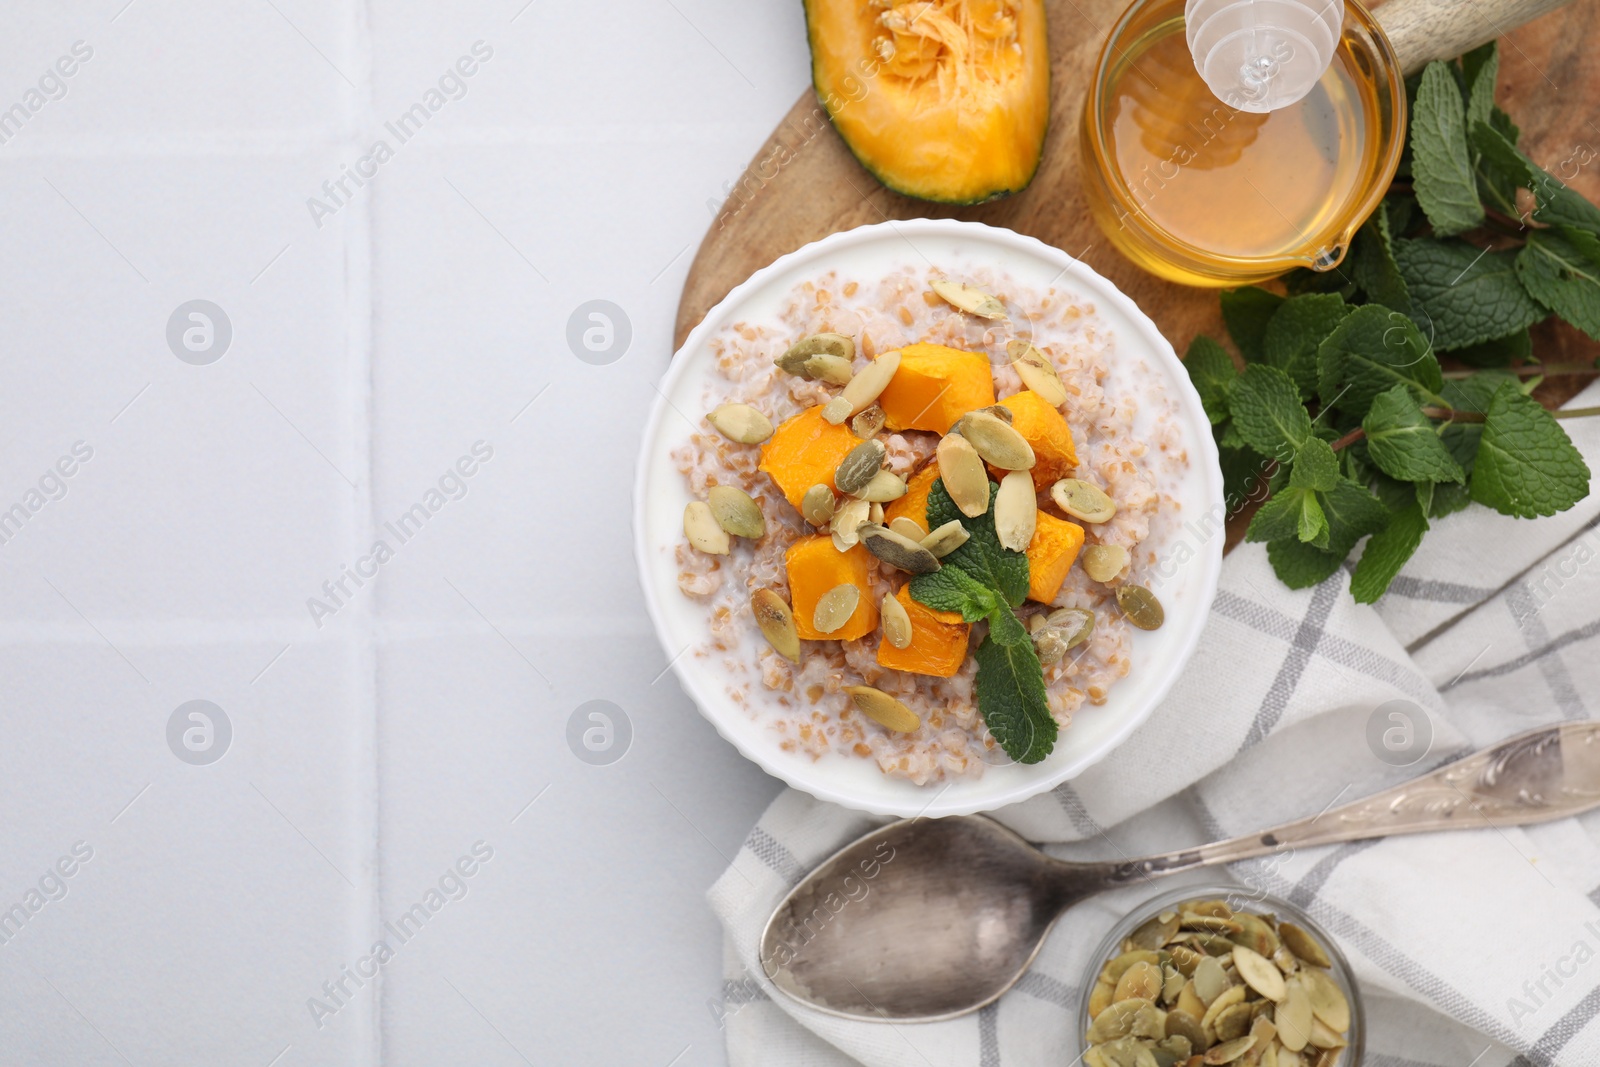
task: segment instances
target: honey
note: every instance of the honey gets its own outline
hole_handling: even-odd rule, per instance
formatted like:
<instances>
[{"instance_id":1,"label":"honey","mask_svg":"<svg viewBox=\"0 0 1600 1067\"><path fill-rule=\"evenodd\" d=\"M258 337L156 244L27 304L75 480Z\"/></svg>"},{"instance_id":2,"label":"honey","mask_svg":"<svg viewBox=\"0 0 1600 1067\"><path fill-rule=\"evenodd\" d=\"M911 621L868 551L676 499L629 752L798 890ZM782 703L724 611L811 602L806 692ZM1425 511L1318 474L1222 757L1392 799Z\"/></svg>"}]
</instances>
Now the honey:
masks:
<instances>
[{"instance_id":1,"label":"honey","mask_svg":"<svg viewBox=\"0 0 1600 1067\"><path fill-rule=\"evenodd\" d=\"M1392 51L1363 7L1348 3L1343 33L1330 66L1308 96L1270 114L1241 111L1218 100L1197 73L1184 35L1183 0L1139 0L1122 18L1106 43L1083 115L1082 140L1085 186L1092 214L1114 244L1140 266L1172 281L1220 287L1268 279L1298 266L1331 270L1342 260L1356 229L1382 198L1397 165L1404 138L1404 96Z\"/></svg>"}]
</instances>

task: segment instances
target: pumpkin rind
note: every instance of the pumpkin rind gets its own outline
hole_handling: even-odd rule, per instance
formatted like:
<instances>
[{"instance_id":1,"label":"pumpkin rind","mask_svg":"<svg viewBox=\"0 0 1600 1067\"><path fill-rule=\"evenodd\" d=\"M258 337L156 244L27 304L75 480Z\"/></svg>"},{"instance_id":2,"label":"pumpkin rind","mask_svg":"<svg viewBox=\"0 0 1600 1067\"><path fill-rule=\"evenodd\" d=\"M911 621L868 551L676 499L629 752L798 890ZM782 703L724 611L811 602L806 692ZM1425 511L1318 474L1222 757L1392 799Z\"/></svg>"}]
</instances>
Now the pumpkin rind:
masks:
<instances>
[{"instance_id":1,"label":"pumpkin rind","mask_svg":"<svg viewBox=\"0 0 1600 1067\"><path fill-rule=\"evenodd\" d=\"M1043 0L892 0L885 6L863 0L804 0L816 93L847 146L866 169L892 190L920 199L969 205L1015 193L1030 183L1041 158L1048 121L1050 65Z\"/></svg>"}]
</instances>

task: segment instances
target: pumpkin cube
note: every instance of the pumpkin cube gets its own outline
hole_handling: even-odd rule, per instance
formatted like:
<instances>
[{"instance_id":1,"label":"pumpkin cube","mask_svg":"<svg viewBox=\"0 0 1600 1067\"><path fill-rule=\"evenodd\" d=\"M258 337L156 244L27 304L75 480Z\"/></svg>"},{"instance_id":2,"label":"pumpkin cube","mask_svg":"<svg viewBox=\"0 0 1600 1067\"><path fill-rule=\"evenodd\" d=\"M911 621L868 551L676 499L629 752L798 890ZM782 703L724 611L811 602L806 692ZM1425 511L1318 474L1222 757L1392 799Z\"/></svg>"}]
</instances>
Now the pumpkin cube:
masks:
<instances>
[{"instance_id":1,"label":"pumpkin cube","mask_svg":"<svg viewBox=\"0 0 1600 1067\"><path fill-rule=\"evenodd\" d=\"M1032 447L1037 462L1030 472L1037 490L1045 491L1059 479L1069 476L1078 463L1070 427L1057 409L1037 393L1025 390L999 402L1013 413L1012 425ZM1003 477L1005 471L998 471L996 477Z\"/></svg>"},{"instance_id":2,"label":"pumpkin cube","mask_svg":"<svg viewBox=\"0 0 1600 1067\"><path fill-rule=\"evenodd\" d=\"M846 424L832 425L822 417L822 407L818 406L802 412L783 422L761 448L759 469L769 476L792 506L798 509L806 491L813 485L821 483L834 489L834 474L839 464L859 442Z\"/></svg>"},{"instance_id":3,"label":"pumpkin cube","mask_svg":"<svg viewBox=\"0 0 1600 1067\"><path fill-rule=\"evenodd\" d=\"M896 648L886 640L880 640L876 660L881 666L891 669L939 677L951 677L959 671L966 658L970 627L958 613L932 610L911 598L909 581L896 592L896 598L906 609L912 625L912 640L904 650Z\"/></svg>"},{"instance_id":4,"label":"pumpkin cube","mask_svg":"<svg viewBox=\"0 0 1600 1067\"><path fill-rule=\"evenodd\" d=\"M1054 600L1082 546L1085 536L1083 528L1077 524L1056 517L1041 510L1038 514L1035 532L1026 550L1029 566L1029 599L1047 604Z\"/></svg>"},{"instance_id":5,"label":"pumpkin cube","mask_svg":"<svg viewBox=\"0 0 1600 1067\"><path fill-rule=\"evenodd\" d=\"M786 567L794 618L799 637L809 640L855 640L870 634L878 625L878 606L873 598L869 576L870 554L859 543L843 554L836 549L829 535L813 535L796 540L786 552ZM856 586L860 595L856 609L842 627L828 634L816 630L813 621L818 601L828 592L843 583Z\"/></svg>"},{"instance_id":6,"label":"pumpkin cube","mask_svg":"<svg viewBox=\"0 0 1600 1067\"><path fill-rule=\"evenodd\" d=\"M933 482L939 478L939 470L936 462L931 461L908 480L906 494L885 506L885 519L886 523L902 517L909 518L928 530L929 524L926 515L927 503Z\"/></svg>"},{"instance_id":7,"label":"pumpkin cube","mask_svg":"<svg viewBox=\"0 0 1600 1067\"><path fill-rule=\"evenodd\" d=\"M995 398L991 365L985 355L928 343L916 343L900 349L901 363L895 375L877 400L885 415L887 428L892 431L911 429L946 433L957 420L967 412L994 404Z\"/></svg>"}]
</instances>

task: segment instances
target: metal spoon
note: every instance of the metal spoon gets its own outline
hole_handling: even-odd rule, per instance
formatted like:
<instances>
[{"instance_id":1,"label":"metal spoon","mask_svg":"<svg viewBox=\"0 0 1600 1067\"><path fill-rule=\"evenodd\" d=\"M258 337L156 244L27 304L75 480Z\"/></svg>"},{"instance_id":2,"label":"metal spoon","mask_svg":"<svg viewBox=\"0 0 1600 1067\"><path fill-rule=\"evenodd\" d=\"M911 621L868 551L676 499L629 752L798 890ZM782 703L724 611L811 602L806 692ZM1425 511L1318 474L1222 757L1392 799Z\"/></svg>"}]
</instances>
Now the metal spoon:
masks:
<instances>
[{"instance_id":1,"label":"metal spoon","mask_svg":"<svg viewBox=\"0 0 1600 1067\"><path fill-rule=\"evenodd\" d=\"M828 1013L865 1020L930 1021L963 1015L995 1000L1023 976L1058 917L1070 906L1105 890L1180 871L1305 847L1423 831L1512 826L1567 817L1600 805L1600 723L1572 722L1529 731L1374 796L1278 828L1190 849L1126 862L1067 862L1048 857L1006 828L982 816L901 820L867 834L830 857L793 889L778 906L763 932L759 956L766 974L789 996Z\"/></svg>"}]
</instances>

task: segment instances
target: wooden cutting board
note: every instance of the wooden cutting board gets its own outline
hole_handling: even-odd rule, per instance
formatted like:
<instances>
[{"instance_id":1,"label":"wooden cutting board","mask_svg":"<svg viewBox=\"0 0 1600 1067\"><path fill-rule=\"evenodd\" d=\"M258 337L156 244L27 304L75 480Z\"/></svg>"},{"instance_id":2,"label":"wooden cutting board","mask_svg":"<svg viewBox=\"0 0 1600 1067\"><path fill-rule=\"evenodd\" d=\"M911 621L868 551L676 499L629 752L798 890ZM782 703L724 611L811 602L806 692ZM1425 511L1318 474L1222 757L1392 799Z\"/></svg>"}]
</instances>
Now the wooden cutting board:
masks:
<instances>
[{"instance_id":1,"label":"wooden cutting board","mask_svg":"<svg viewBox=\"0 0 1600 1067\"><path fill-rule=\"evenodd\" d=\"M1046 0L1053 60L1051 122L1041 167L1029 188L1009 198L980 206L954 208L907 198L886 190L856 162L832 128L809 86L755 156L699 248L679 303L674 348L731 288L779 256L836 231L891 219L950 217L979 221L1032 235L1085 261L1138 303L1181 354L1197 331L1224 337L1215 291L1190 288L1159 280L1132 265L1110 246L1089 216L1080 180L1078 129L1086 87L1101 44L1128 0ZM1600 201L1600 122L1593 118L1600 95L1600 0L1581 0L1516 30L1501 40L1500 101L1522 128L1521 146L1544 167L1593 200ZM1535 351L1549 362L1562 363L1600 357L1600 347L1566 326L1552 323L1535 332ZM1572 396L1587 380L1571 378L1548 383L1539 394L1548 402ZM1462 18L1473 18L1474 0L1460 0Z\"/></svg>"}]
</instances>

